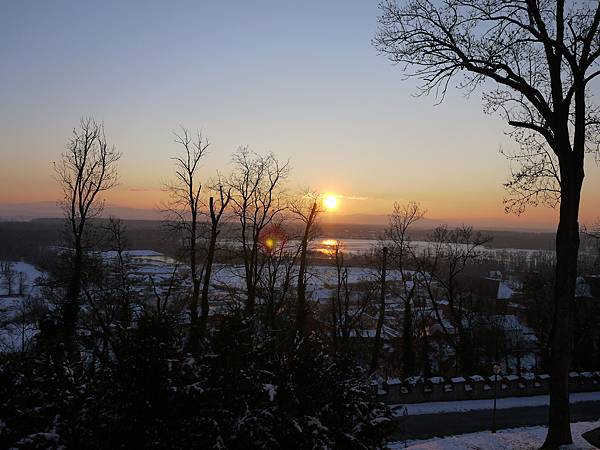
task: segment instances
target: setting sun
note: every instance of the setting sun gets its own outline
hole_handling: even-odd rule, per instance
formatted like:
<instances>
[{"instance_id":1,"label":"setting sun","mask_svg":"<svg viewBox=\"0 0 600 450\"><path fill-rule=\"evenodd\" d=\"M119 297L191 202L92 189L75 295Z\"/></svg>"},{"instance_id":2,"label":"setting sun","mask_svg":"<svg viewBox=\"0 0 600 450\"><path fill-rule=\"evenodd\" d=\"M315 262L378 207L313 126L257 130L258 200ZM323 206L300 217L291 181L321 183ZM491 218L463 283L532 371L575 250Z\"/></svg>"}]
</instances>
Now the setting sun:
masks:
<instances>
[{"instance_id":1,"label":"setting sun","mask_svg":"<svg viewBox=\"0 0 600 450\"><path fill-rule=\"evenodd\" d=\"M335 195L327 195L324 199L324 204L327 209L332 209L336 208L337 204L337 199Z\"/></svg>"}]
</instances>

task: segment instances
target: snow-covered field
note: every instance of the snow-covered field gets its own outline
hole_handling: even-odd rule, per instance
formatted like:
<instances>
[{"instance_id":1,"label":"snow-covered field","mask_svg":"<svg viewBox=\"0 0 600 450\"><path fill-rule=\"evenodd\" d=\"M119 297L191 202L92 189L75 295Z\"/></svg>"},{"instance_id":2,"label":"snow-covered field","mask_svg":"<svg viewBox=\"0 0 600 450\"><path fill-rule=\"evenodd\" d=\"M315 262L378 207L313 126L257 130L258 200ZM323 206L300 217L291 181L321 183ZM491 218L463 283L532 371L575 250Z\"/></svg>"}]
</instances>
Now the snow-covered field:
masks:
<instances>
[{"instance_id":1,"label":"snow-covered field","mask_svg":"<svg viewBox=\"0 0 600 450\"><path fill-rule=\"evenodd\" d=\"M398 414L403 414L404 409L406 408L408 415L418 415L444 413L461 412L479 410L491 410L493 406L493 400L489 399L483 400L472 400L441 402L435 402L403 405L403 407L398 409ZM510 397L497 399L497 409L507 409L519 407L527 407L544 406L549 405L549 395L539 395L541 396L519 397ZM570 402L574 403L590 401L600 401L600 392L584 392L570 394Z\"/></svg>"},{"instance_id":2,"label":"snow-covered field","mask_svg":"<svg viewBox=\"0 0 600 450\"><path fill-rule=\"evenodd\" d=\"M387 448L391 450L399 450L403 449L416 450L529 450L539 449L546 437L547 427L533 427L500 430L495 435L488 431L441 438L435 438L421 441L397 442L388 444ZM580 422L571 424L574 443L562 448L572 450L592 450L597 448L591 445L580 436L584 433L600 426L600 422Z\"/></svg>"},{"instance_id":3,"label":"snow-covered field","mask_svg":"<svg viewBox=\"0 0 600 450\"><path fill-rule=\"evenodd\" d=\"M37 292L36 279L43 275L39 270L30 264L23 262L19 261L17 262L13 262L12 268L16 275L13 284L13 291L16 291L18 288L18 274L23 273L25 278L24 280L27 294L33 294ZM0 295L7 294L5 288L0 288Z\"/></svg>"},{"instance_id":4,"label":"snow-covered field","mask_svg":"<svg viewBox=\"0 0 600 450\"><path fill-rule=\"evenodd\" d=\"M23 262L14 262L12 268L16 275L13 284L13 295L9 296L6 288L0 289L0 351L12 351L21 349L25 344L36 333L36 325L23 320L19 320L19 316L24 313L25 301L28 296L35 296L38 292L37 279L43 275L38 269L31 265ZM18 278L19 274L23 274L23 296L17 295L18 287Z\"/></svg>"}]
</instances>

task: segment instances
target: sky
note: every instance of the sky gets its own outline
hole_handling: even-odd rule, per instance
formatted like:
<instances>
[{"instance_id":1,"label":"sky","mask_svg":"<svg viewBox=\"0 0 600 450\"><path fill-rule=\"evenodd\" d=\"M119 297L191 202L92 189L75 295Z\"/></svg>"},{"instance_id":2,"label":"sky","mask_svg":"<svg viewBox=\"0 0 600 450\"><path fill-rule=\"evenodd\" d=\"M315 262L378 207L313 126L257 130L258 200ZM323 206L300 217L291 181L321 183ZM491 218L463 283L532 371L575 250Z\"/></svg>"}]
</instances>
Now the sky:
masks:
<instances>
[{"instance_id":1,"label":"sky","mask_svg":"<svg viewBox=\"0 0 600 450\"><path fill-rule=\"evenodd\" d=\"M389 214L394 202L419 201L433 219L528 228L554 228L557 212L547 208L532 209L520 217L504 214L502 185L511 168L499 150L514 148L502 119L484 114L479 91L468 97L454 88L440 106L433 97L416 97L416 80L405 80L401 69L379 54L371 43L377 27L377 2L369 0L295 1L62 1L4 0L0 5L0 204L54 201L61 196L51 170L81 116L92 116L104 123L108 139L124 154L119 164L120 185L105 196L109 204L139 208L155 209L165 197L162 187L173 175L171 156L179 152L171 133L181 126L200 130L212 143L202 169L205 178L229 171L231 155L242 144L258 152L273 152L281 159L290 159L293 170L288 185L291 190L311 189L339 195L337 214ZM592 222L600 213L600 202L595 194L600 187L600 170L589 157L582 203L582 222Z\"/></svg>"}]
</instances>

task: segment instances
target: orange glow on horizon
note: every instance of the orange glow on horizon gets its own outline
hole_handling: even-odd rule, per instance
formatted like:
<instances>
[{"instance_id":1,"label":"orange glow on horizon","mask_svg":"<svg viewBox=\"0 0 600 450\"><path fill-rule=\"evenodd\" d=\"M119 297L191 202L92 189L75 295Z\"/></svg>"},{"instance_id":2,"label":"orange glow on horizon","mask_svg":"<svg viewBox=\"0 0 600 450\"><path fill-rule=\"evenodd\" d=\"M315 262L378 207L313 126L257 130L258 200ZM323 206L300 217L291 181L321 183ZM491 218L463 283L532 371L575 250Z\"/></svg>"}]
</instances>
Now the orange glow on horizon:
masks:
<instances>
[{"instance_id":1,"label":"orange glow on horizon","mask_svg":"<svg viewBox=\"0 0 600 450\"><path fill-rule=\"evenodd\" d=\"M440 191L416 189L399 194L393 191L371 192L358 189L345 191L338 187L338 191L325 191L321 200L322 209L328 212L321 219L329 223L357 223L386 225L395 200L403 204L412 199L419 201L427 213L421 225L429 227L436 223L460 224L464 223L480 229L503 228L516 228L554 231L558 222L558 211L544 206L528 208L521 216L505 214L502 202L505 192L500 188L470 192L448 188ZM23 177L15 180L9 179L0 190L0 218L27 217L60 217L61 213L55 205L62 195L52 179L35 183L27 182L28 178ZM100 197L107 202L104 216L115 215L124 219L155 220L161 217L161 206L168 198L158 182L124 183ZM600 215L600 211L594 184L590 183L583 188L580 223L591 226ZM21 204L22 208L11 207Z\"/></svg>"}]
</instances>

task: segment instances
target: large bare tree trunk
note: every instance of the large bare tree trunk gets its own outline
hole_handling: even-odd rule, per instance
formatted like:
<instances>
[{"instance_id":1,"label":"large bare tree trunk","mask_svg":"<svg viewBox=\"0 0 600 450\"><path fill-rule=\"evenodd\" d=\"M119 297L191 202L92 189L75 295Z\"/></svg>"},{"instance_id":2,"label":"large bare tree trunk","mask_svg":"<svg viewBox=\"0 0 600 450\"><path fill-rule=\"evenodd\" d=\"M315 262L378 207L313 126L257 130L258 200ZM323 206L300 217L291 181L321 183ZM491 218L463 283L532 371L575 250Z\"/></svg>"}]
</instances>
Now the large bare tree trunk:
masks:
<instances>
[{"instance_id":1,"label":"large bare tree trunk","mask_svg":"<svg viewBox=\"0 0 600 450\"><path fill-rule=\"evenodd\" d=\"M102 124L98 124L91 118L81 119L79 130L75 128L65 151L61 156L61 160L53 166L63 193L61 204L72 240L73 250L70 278L62 310L62 337L69 353L73 350L76 327L80 304L80 295L82 288L84 257L83 241L86 235L86 224L88 220L99 215L105 203L98 197L118 183L116 164L120 157L120 153L115 148L108 145ZM45 339L45 334L42 330L41 339Z\"/></svg>"},{"instance_id":2,"label":"large bare tree trunk","mask_svg":"<svg viewBox=\"0 0 600 450\"><path fill-rule=\"evenodd\" d=\"M217 237L216 234L211 232L211 236L207 256L204 277L204 282L202 287L201 302L201 333L204 334L206 330L209 312L209 308L208 295L213 263Z\"/></svg>"},{"instance_id":3,"label":"large bare tree trunk","mask_svg":"<svg viewBox=\"0 0 600 450\"><path fill-rule=\"evenodd\" d=\"M198 316L198 306L200 294L200 277L198 276L197 253L197 238L196 234L197 220L195 214L193 214L191 226L190 243L190 247L189 251L192 285L193 285L192 296L190 303L190 309L191 327L195 330L197 326Z\"/></svg>"},{"instance_id":4,"label":"large bare tree trunk","mask_svg":"<svg viewBox=\"0 0 600 450\"><path fill-rule=\"evenodd\" d=\"M189 251L192 287L192 294L190 304L190 332L189 336L190 342L190 348L193 350L197 349L201 324L199 323L198 316L198 309L200 294L200 287L201 279L198 273L197 250L197 219L196 214L192 214L192 218L190 238L190 247Z\"/></svg>"},{"instance_id":5,"label":"large bare tree trunk","mask_svg":"<svg viewBox=\"0 0 600 450\"><path fill-rule=\"evenodd\" d=\"M579 160L575 157L570 157L569 161L565 161L562 177L560 216L556 237L556 274L554 292L554 316L551 340L551 376L549 422L549 429L544 448L557 448L561 445L571 444L572 440L570 425L569 398L569 372L572 352L573 320L574 301L577 273L577 262L579 246L579 226L578 219L580 199L580 193L584 175L583 170L583 160Z\"/></svg>"},{"instance_id":6,"label":"large bare tree trunk","mask_svg":"<svg viewBox=\"0 0 600 450\"><path fill-rule=\"evenodd\" d=\"M81 289L83 266L83 253L81 239L76 237L72 266L71 276L68 287L62 313L63 322L64 338L65 345L69 347L73 344L76 332L76 326L79 309L79 300Z\"/></svg>"},{"instance_id":7,"label":"large bare tree trunk","mask_svg":"<svg viewBox=\"0 0 600 450\"><path fill-rule=\"evenodd\" d=\"M305 227L304 233L301 244L300 259L297 290L297 303L296 318L297 332L302 336L305 334L307 322L307 313L308 315L306 300L306 273L307 259L308 245L310 234L317 212L317 200L315 200L311 208Z\"/></svg>"},{"instance_id":8,"label":"large bare tree trunk","mask_svg":"<svg viewBox=\"0 0 600 450\"><path fill-rule=\"evenodd\" d=\"M205 266L204 279L202 288L201 301L200 332L202 337L205 335L207 326L209 311L209 303L208 298L210 282L216 247L216 243L218 234L218 230L217 225L213 223L211 230L210 240L207 255ZM211 204L213 200L211 196Z\"/></svg>"},{"instance_id":9,"label":"large bare tree trunk","mask_svg":"<svg viewBox=\"0 0 600 450\"><path fill-rule=\"evenodd\" d=\"M307 310L306 305L306 257L308 240L306 232L301 244L300 263L298 277L297 293L296 316L296 322L297 332L302 336L305 334Z\"/></svg>"},{"instance_id":10,"label":"large bare tree trunk","mask_svg":"<svg viewBox=\"0 0 600 450\"><path fill-rule=\"evenodd\" d=\"M246 294L247 296L245 304L245 314L249 316L254 314L256 298L255 282L254 281L254 267L253 263L247 263L246 274ZM253 261L253 257L251 253L250 257Z\"/></svg>"},{"instance_id":11,"label":"large bare tree trunk","mask_svg":"<svg viewBox=\"0 0 600 450\"><path fill-rule=\"evenodd\" d=\"M184 150L182 154L171 158L175 163L175 181L166 185L166 189L169 193L170 198L165 211L171 216L171 226L175 231L184 233L184 238L189 240L187 251L188 262L191 275L192 292L189 304L190 318L189 345L193 351L197 345L199 328L198 319L198 309L202 271L199 267L197 251L198 247L198 220L200 212L200 198L203 187L198 178L200 163L210 144L198 131L194 138L186 128L182 127L180 133L174 132L175 142L181 145Z\"/></svg>"},{"instance_id":12,"label":"large bare tree trunk","mask_svg":"<svg viewBox=\"0 0 600 450\"><path fill-rule=\"evenodd\" d=\"M254 315L256 300L257 291L256 293L258 257L258 241L259 237L257 233L253 239L251 250L247 256L245 254L247 297L245 307L245 313L249 316Z\"/></svg>"}]
</instances>

